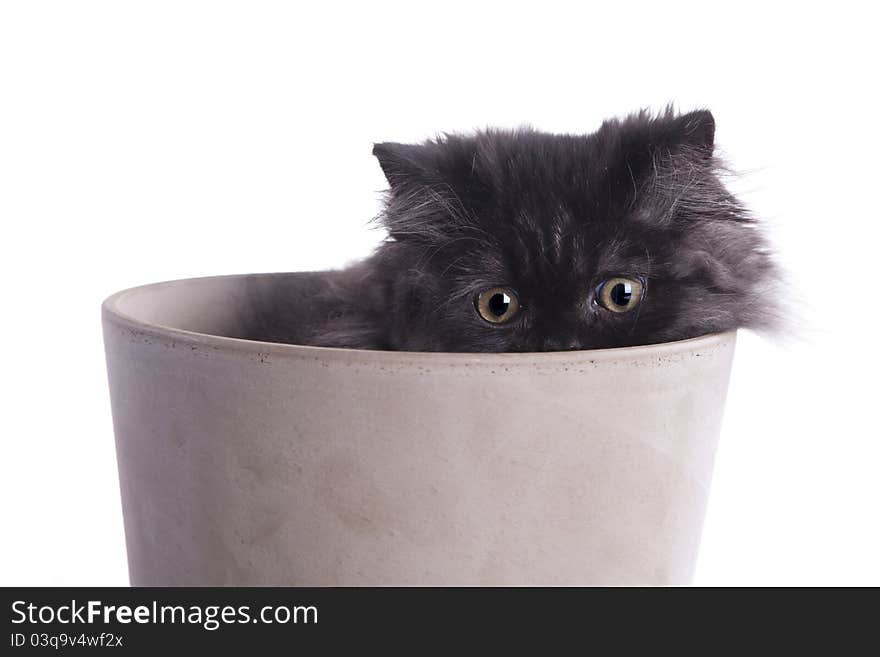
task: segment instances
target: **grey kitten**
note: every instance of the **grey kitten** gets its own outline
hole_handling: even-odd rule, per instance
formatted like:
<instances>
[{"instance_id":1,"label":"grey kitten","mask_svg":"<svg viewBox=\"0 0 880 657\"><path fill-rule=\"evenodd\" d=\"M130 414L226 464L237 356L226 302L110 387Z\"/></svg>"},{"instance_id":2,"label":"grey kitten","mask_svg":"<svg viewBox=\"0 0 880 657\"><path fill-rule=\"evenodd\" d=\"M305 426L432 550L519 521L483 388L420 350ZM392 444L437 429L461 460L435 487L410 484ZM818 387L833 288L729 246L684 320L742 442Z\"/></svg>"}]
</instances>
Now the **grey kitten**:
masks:
<instances>
[{"instance_id":1,"label":"grey kitten","mask_svg":"<svg viewBox=\"0 0 880 657\"><path fill-rule=\"evenodd\" d=\"M608 120L592 135L553 135L529 129L480 131L470 135L448 135L419 144L380 143L373 150L390 184L382 220L390 235L371 257L343 271L313 273L291 284L281 277L271 290L255 290L253 322L242 337L267 341L368 349L469 352L522 352L630 346L676 340L742 327L768 329L776 320L774 289L778 276L765 241L751 217L719 181L720 164L713 155L715 122L708 110L678 115L669 110L655 117L643 111L622 120Z\"/></svg>"}]
</instances>

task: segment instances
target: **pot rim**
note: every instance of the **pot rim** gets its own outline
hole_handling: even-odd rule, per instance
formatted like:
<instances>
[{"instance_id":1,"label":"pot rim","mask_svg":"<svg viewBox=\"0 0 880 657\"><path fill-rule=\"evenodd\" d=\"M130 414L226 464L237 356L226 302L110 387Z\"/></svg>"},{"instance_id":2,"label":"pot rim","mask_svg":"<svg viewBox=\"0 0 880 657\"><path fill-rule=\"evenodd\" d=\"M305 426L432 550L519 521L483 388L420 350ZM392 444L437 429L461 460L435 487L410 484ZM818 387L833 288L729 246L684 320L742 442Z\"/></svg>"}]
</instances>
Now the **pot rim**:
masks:
<instances>
[{"instance_id":1,"label":"pot rim","mask_svg":"<svg viewBox=\"0 0 880 657\"><path fill-rule=\"evenodd\" d=\"M584 362L592 363L667 358L703 351L710 352L732 341L736 335L736 330L709 334L682 340L634 346L583 350L535 352L439 352L397 351L345 348L266 342L192 331L161 324L143 321L121 310L120 303L134 295L160 291L164 287L185 283L238 278L287 275L301 272L236 274L175 279L136 286L116 292L105 299L101 307L103 321L160 342L227 351L239 351L269 356L336 360L334 359L377 361L399 364L406 362L418 364L440 365L446 363L453 365L465 364L498 366Z\"/></svg>"}]
</instances>

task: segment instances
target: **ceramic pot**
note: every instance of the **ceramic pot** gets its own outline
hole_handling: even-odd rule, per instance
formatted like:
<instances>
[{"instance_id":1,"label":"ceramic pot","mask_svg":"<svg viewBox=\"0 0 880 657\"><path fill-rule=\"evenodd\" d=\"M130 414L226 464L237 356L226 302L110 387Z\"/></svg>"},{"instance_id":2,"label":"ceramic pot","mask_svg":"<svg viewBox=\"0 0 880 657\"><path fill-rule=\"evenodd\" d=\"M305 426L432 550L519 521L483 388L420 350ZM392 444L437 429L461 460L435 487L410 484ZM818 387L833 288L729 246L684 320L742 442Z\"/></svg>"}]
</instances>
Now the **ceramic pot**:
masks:
<instances>
[{"instance_id":1,"label":"ceramic pot","mask_svg":"<svg viewBox=\"0 0 880 657\"><path fill-rule=\"evenodd\" d=\"M383 352L277 344L232 338L253 306L253 286L295 290L308 274L215 277L161 283L119 292L103 304L103 322L131 583L135 585L680 585L692 580L735 342L734 332L648 346L578 352L493 354Z\"/></svg>"}]
</instances>

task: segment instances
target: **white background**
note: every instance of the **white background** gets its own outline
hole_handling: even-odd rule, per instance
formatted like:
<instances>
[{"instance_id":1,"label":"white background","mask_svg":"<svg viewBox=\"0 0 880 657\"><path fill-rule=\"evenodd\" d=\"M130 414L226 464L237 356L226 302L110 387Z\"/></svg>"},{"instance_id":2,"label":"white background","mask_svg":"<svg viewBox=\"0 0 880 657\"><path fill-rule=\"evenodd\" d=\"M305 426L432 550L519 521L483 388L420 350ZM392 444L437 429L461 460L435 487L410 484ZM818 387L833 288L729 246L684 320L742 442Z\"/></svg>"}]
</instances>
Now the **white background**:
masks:
<instances>
[{"instance_id":1,"label":"white background","mask_svg":"<svg viewBox=\"0 0 880 657\"><path fill-rule=\"evenodd\" d=\"M823 11L799 5L708 4L543 2L352 3L176 2L4 2L0 7L0 206L2 357L0 585L125 585L128 578L99 317L99 303L111 292L145 282L212 274L325 268L367 255L382 235L366 225L377 212L384 179L370 153L372 141L422 139L438 132L528 123L549 131L591 132L603 118L673 101L683 110L709 106L717 119L717 143L734 167L747 174L736 185L754 211L772 224L779 251L801 296L800 340L781 345L744 334L739 343L696 584L880 584L880 450L876 417L878 368L876 279L878 252L876 23L854 3L834 2Z\"/></svg>"}]
</instances>

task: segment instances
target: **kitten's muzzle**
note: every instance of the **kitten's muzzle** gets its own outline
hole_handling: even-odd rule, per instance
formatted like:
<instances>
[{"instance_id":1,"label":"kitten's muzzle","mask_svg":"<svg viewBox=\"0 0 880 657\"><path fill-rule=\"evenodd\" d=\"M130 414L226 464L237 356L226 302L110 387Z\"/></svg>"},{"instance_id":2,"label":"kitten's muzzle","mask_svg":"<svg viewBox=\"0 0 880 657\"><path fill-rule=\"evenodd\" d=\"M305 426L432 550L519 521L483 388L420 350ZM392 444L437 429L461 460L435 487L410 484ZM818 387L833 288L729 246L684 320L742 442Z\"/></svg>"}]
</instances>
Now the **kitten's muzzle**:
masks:
<instances>
[{"instance_id":1,"label":"kitten's muzzle","mask_svg":"<svg viewBox=\"0 0 880 657\"><path fill-rule=\"evenodd\" d=\"M580 340L574 338L568 339L548 338L544 340L543 347L545 351L555 351L578 350L582 349L583 346Z\"/></svg>"}]
</instances>

